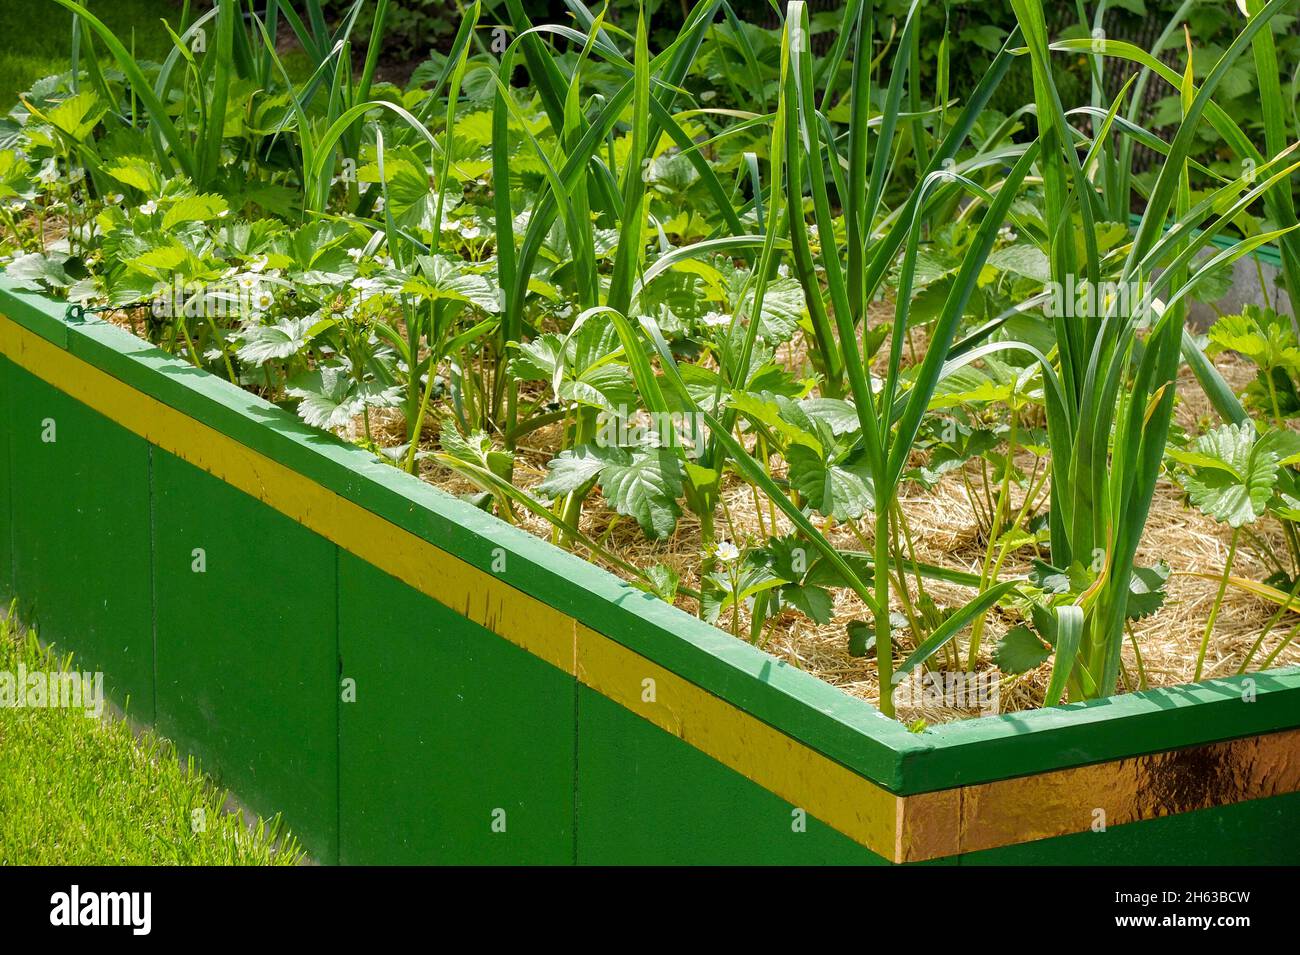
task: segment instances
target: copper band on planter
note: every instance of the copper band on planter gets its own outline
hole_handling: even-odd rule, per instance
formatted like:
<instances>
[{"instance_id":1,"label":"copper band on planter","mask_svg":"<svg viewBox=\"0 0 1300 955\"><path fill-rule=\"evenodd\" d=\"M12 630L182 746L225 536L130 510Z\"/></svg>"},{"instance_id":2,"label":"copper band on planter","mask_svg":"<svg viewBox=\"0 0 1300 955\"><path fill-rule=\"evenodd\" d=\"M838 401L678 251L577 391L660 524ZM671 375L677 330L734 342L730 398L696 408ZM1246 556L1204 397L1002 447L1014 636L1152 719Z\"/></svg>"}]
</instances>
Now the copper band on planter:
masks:
<instances>
[{"instance_id":1,"label":"copper band on planter","mask_svg":"<svg viewBox=\"0 0 1300 955\"><path fill-rule=\"evenodd\" d=\"M917 861L999 847L1061 835L1094 830L1099 822L1109 827L1300 791L1300 728L975 785L904 797L895 861Z\"/></svg>"}]
</instances>

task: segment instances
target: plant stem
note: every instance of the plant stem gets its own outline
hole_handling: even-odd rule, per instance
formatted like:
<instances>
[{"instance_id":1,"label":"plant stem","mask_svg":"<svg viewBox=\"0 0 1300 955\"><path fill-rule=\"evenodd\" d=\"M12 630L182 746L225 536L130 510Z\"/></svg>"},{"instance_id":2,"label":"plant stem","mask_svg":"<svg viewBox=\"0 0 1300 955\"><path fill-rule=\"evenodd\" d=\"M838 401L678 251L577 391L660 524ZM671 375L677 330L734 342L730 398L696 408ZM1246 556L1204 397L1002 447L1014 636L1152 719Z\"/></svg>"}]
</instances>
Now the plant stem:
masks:
<instances>
[{"instance_id":1,"label":"plant stem","mask_svg":"<svg viewBox=\"0 0 1300 955\"><path fill-rule=\"evenodd\" d=\"M889 615L889 568L890 564L889 543L890 511L888 507L881 507L876 517L874 583L877 607L875 617L876 654L880 688L879 708L884 715L892 719L896 715L892 696L893 670L892 649L892 638Z\"/></svg>"},{"instance_id":2,"label":"plant stem","mask_svg":"<svg viewBox=\"0 0 1300 955\"><path fill-rule=\"evenodd\" d=\"M1212 631L1225 594L1240 535L1240 528L1234 528L1227 557L1214 603L1211 610L1198 654L1195 672L1194 681L1200 681L1202 677L1204 661Z\"/></svg>"},{"instance_id":3,"label":"plant stem","mask_svg":"<svg viewBox=\"0 0 1300 955\"><path fill-rule=\"evenodd\" d=\"M1010 493L1011 475L1016 446L1018 415L1013 406L1010 416L1010 425L1003 477L1000 487L986 546L981 574L979 593L983 593L989 587L996 572L993 557L1002 529L1003 514L1010 509ZM975 671L987 616L987 612L978 615L973 622L966 667L968 672ZM1015 401L1015 391L1013 386L1010 400Z\"/></svg>"},{"instance_id":4,"label":"plant stem","mask_svg":"<svg viewBox=\"0 0 1300 955\"><path fill-rule=\"evenodd\" d=\"M925 599L927 595L925 589L924 580L917 557L913 536L910 530L910 524L902 509L899 505L896 510L896 518L901 528L908 553L908 558L911 563L913 578L916 584L919 599Z\"/></svg>"},{"instance_id":5,"label":"plant stem","mask_svg":"<svg viewBox=\"0 0 1300 955\"><path fill-rule=\"evenodd\" d=\"M1143 663L1137 639L1130 623L1126 627L1134 651L1139 680L1138 689L1143 690L1148 689L1148 682Z\"/></svg>"},{"instance_id":6,"label":"plant stem","mask_svg":"<svg viewBox=\"0 0 1300 955\"><path fill-rule=\"evenodd\" d=\"M578 447L589 442L594 435L596 424L596 409L579 406L575 410L574 438L571 447ZM580 526L582 510L586 495L575 491L566 496L562 505L561 519L566 526L573 527ZM572 542L568 532L561 532L561 541L567 546Z\"/></svg>"},{"instance_id":7,"label":"plant stem","mask_svg":"<svg viewBox=\"0 0 1300 955\"><path fill-rule=\"evenodd\" d=\"M895 585L914 639L918 645L925 639L926 630L912 602L905 574L905 564L899 538L899 529L903 520L901 508L895 500L892 538L893 548L895 553L894 562Z\"/></svg>"},{"instance_id":8,"label":"plant stem","mask_svg":"<svg viewBox=\"0 0 1300 955\"><path fill-rule=\"evenodd\" d=\"M1261 669L1267 669L1272 666L1277 657L1300 633L1300 624L1296 624L1289 632L1287 636L1279 646L1266 658L1261 666Z\"/></svg>"},{"instance_id":9,"label":"plant stem","mask_svg":"<svg viewBox=\"0 0 1300 955\"><path fill-rule=\"evenodd\" d=\"M1239 674L1244 674L1263 642L1287 610L1291 608L1296 598L1300 593L1300 576L1297 576L1286 601L1278 607L1277 611L1271 616L1260 634L1246 655L1238 671Z\"/></svg>"}]
</instances>

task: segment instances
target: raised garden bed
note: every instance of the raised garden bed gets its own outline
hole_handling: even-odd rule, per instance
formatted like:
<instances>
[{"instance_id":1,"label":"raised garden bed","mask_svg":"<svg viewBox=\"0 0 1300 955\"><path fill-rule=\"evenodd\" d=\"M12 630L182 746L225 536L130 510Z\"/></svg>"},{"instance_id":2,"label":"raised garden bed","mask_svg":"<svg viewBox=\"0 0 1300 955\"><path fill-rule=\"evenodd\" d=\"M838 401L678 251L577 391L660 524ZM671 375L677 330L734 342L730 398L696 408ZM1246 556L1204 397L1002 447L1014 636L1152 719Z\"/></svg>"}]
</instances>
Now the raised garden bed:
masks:
<instances>
[{"instance_id":1,"label":"raised garden bed","mask_svg":"<svg viewBox=\"0 0 1300 955\"><path fill-rule=\"evenodd\" d=\"M25 616L107 675L111 692L261 811L281 811L317 859L350 862L1294 861L1300 768L1300 461L1300 250L1288 0L1241 0L1222 23L1163 0L1148 9L1141 46L1108 37L1106 11L1013 0L1003 29L950 23L934 4L849 2L836 14L790 0L766 30L709 0L657 21L568 0L558 22L534 24L521 2L462 4L453 36L399 88L380 69L389 4L353 0L341 17L226 1L178 12L162 63L147 62L78 0L55 0L74 15L68 72L35 81L0 124L0 383L4 395L1 577Z\"/></svg>"},{"instance_id":2,"label":"raised garden bed","mask_svg":"<svg viewBox=\"0 0 1300 955\"><path fill-rule=\"evenodd\" d=\"M1300 855L1300 671L1282 670L932 727L916 735L871 707L562 551L304 425L293 416L99 321L67 322L64 305L0 285L5 519L0 577L46 634L106 673L110 695L175 740L258 811L280 811L318 859L345 862L814 862L1107 863L1147 856L1167 863L1294 862Z\"/></svg>"}]
</instances>

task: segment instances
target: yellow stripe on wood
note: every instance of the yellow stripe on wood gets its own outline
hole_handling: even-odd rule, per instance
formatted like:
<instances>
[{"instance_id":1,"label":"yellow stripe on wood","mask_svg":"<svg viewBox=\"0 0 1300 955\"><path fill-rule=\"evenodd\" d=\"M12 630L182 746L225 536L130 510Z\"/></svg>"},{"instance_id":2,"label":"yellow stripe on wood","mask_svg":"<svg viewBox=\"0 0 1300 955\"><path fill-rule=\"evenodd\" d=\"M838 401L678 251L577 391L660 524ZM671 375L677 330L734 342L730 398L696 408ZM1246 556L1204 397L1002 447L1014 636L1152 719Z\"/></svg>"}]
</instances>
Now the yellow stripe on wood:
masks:
<instances>
[{"instance_id":1,"label":"yellow stripe on wood","mask_svg":"<svg viewBox=\"0 0 1300 955\"><path fill-rule=\"evenodd\" d=\"M314 481L78 359L7 319L0 320L0 348L18 365L135 434L246 493L475 622L570 674L575 671L573 619L337 494Z\"/></svg>"}]
</instances>

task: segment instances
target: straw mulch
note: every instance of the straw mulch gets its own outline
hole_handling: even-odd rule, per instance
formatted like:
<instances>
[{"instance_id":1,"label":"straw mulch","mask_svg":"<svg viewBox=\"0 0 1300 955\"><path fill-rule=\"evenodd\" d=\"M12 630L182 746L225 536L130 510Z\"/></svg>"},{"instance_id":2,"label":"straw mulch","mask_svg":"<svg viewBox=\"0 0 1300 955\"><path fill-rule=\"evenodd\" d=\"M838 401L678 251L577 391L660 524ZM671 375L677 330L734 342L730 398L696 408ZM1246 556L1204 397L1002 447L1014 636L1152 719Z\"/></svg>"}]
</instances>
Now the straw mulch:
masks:
<instances>
[{"instance_id":1,"label":"straw mulch","mask_svg":"<svg viewBox=\"0 0 1300 955\"><path fill-rule=\"evenodd\" d=\"M1191 683L1205 624L1219 583L1196 574L1220 575L1228 551L1230 530L1183 504L1181 490L1165 479L1159 485L1137 561L1144 566L1166 560L1172 571L1163 608L1132 626L1150 687ZM869 617L863 604L846 589L836 590L832 623L820 626L790 609L764 631L761 649L857 697L878 703L879 687L874 659L850 656L845 631L848 622ZM931 492L913 484L904 487L901 502L920 561L978 573L986 547L960 472L951 472ZM648 542L633 520L616 515L594 491L584 509L582 530L613 553L641 568L662 564L677 570L685 587L700 588L701 546L698 522L687 511L669 540ZM1267 601L1229 586L1210 641L1203 679L1234 674L1276 608ZM739 545L759 545L770 535L789 533L791 526L746 484L729 475L716 531ZM532 433L516 451L515 483L526 489L544 479L547 463L562 446L559 424ZM1050 667L1045 665L1023 676L1000 679L997 704L1002 713L1041 707ZM1180 384L1176 422L1192 434L1218 422L1195 380L1185 369ZM1001 635L1023 620L999 608L988 615L978 670L992 670L990 655ZM922 704L898 706L900 718L932 723L980 715L975 709ZM380 446L396 446L406 440L401 412L390 410L371 413L371 436ZM431 461L422 462L422 478L455 495L479 491L461 476ZM1253 544L1242 542L1234 564L1234 576L1262 581L1271 572ZM870 547L871 523L868 519L855 531L847 526L824 527L832 542L843 549L860 551ZM959 607L970 599L971 590L929 581L925 591L940 607ZM1254 375L1251 366L1229 356L1217 361L1222 374L1239 391ZM1300 615L1283 616L1256 655L1256 665L1283 640ZM1006 560L1001 578L1026 573L1036 553L1026 548ZM1255 526L1263 544L1285 554L1281 531L1273 521ZM552 538L552 527L540 518L520 511L518 525L540 537ZM1138 674L1132 641L1124 647L1124 686L1136 689ZM1278 655L1275 667L1300 665L1299 638ZM806 357L793 346L780 358L789 367L806 367ZM430 417L421 446L436 448L438 423ZM363 435L359 418L344 436L355 440ZM748 634L750 620L742 609L737 633ZM955 641L964 661L969 630ZM694 601L683 597L677 603L688 612L698 611ZM1031 455L1016 460L1027 473L1034 467ZM902 654L912 649L906 634L895 649ZM966 470L974 482L978 463L971 461ZM1034 510L1042 510L1047 490L1043 489ZM114 314L110 319L130 326L128 318ZM1013 494L1012 507L1019 508L1022 497ZM730 628L730 611L719 626Z\"/></svg>"},{"instance_id":2,"label":"straw mulch","mask_svg":"<svg viewBox=\"0 0 1300 955\"><path fill-rule=\"evenodd\" d=\"M1143 566L1165 561L1173 568L1163 608L1132 626L1149 687L1173 686L1193 681L1197 652L1219 583L1193 574L1220 574L1227 554L1230 530L1183 504L1181 491L1170 481L1161 480L1138 558ZM850 656L844 625L869 616L860 601L845 588L836 593L833 622L820 627L795 611L787 611L765 633L761 649L855 696L877 703L880 693L874 659ZM901 504L909 522L918 560L979 573L984 551L976 516L959 473L953 472L931 492L914 485L906 486ZM613 513L595 492L588 500L582 530L627 561L643 568L662 563L678 571L684 585L698 589L701 548L698 523L687 512L669 540L648 542L633 521ZM1209 643L1203 680L1235 673L1276 606L1230 585ZM732 478L726 486L717 532L741 545L762 543L770 534L789 532L789 523L779 513L774 526L767 501L757 501L750 486ZM533 433L516 454L516 483L527 488L545 477L547 463L561 443L557 426ZM1000 679L997 704L1002 713L1041 707L1051 663L1022 676ZM1177 421L1191 433L1214 419L1197 384L1188 372L1180 382ZM922 699L899 705L899 718L933 723L979 715L979 710L932 705ZM992 669L990 654L1003 632L1022 621L999 609L989 615L982 643L979 670ZM438 465L425 463L423 478L452 493L465 494L478 490L469 481ZM1234 575L1261 581L1270 571L1251 546L1241 544L1234 566ZM970 599L971 590L927 581L926 592L942 607L958 607ZM845 549L864 550L870 541L870 521L859 528L866 541L844 525L827 529L832 542ZM1219 367L1234 387L1243 387L1254 372L1246 363L1224 358ZM1035 554L1029 547L1004 562L1002 578L1026 573ZM1261 661L1300 619L1288 615L1279 622L1255 660ZM1131 640L1123 649L1125 687L1137 688L1138 672ZM550 539L551 526L531 515L519 514L519 526ZM1280 654L1274 666L1300 665L1299 639ZM1260 538L1285 552L1279 527L1260 524ZM403 440L400 417L385 418L395 444ZM742 610L738 633L748 634L749 618ZM694 613L696 602L682 597L678 605ZM964 659L970 631L957 638ZM1033 458L1018 461L1022 468L1033 468ZM730 612L718 625L730 629ZM900 652L911 649L904 635Z\"/></svg>"}]
</instances>

